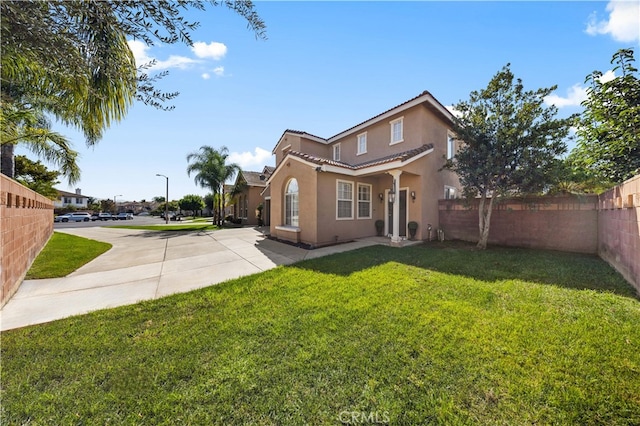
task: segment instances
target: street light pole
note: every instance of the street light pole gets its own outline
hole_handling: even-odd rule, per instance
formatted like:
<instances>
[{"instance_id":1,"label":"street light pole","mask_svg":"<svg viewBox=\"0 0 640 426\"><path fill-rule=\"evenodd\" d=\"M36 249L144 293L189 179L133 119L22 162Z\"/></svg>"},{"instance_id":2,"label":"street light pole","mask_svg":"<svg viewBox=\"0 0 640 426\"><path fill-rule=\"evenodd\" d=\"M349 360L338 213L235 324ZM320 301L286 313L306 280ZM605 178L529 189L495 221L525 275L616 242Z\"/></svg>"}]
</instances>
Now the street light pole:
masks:
<instances>
[{"instance_id":1,"label":"street light pole","mask_svg":"<svg viewBox=\"0 0 640 426\"><path fill-rule=\"evenodd\" d=\"M121 194L119 195L114 195L114 207L116 214L118 211L116 201L116 197L121 196L123 195Z\"/></svg>"},{"instance_id":2,"label":"street light pole","mask_svg":"<svg viewBox=\"0 0 640 426\"><path fill-rule=\"evenodd\" d=\"M160 174L156 174L156 176L158 176L165 177L166 181L166 188L165 207L165 221L167 225L169 223L168 210L168 193L169 183L169 179L167 176Z\"/></svg>"}]
</instances>

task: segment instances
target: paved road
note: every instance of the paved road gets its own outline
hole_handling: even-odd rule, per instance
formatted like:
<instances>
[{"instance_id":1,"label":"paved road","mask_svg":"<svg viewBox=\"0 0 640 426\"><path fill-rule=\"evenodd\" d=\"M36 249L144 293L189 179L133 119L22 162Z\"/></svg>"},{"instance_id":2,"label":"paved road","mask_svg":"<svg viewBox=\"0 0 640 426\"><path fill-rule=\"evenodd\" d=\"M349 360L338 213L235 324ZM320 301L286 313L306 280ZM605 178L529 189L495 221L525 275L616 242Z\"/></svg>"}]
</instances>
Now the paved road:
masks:
<instances>
[{"instance_id":1,"label":"paved road","mask_svg":"<svg viewBox=\"0 0 640 426\"><path fill-rule=\"evenodd\" d=\"M100 220L84 222L54 222L54 230L62 230L74 228L99 227L104 227L122 225L154 225L165 224L164 219L152 216L134 216L133 220L118 220L100 221ZM183 222L174 222L170 221L170 224L179 224Z\"/></svg>"}]
</instances>

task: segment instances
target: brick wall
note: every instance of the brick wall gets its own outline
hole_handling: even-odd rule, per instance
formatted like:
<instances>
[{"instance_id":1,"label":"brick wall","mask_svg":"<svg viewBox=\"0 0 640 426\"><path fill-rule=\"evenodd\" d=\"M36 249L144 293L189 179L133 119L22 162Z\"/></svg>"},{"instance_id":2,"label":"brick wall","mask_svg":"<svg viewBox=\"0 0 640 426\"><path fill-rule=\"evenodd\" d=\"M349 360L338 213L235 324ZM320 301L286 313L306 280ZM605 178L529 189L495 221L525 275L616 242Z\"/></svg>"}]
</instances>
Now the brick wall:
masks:
<instances>
[{"instance_id":1,"label":"brick wall","mask_svg":"<svg viewBox=\"0 0 640 426\"><path fill-rule=\"evenodd\" d=\"M599 196L599 210L598 254L624 276L636 289L640 295L640 175L631 179Z\"/></svg>"},{"instance_id":2,"label":"brick wall","mask_svg":"<svg viewBox=\"0 0 640 426\"><path fill-rule=\"evenodd\" d=\"M18 288L33 261L49 239L53 232L53 202L47 198L35 192L0 174L0 273L2 287L0 297L0 307L4 305Z\"/></svg>"},{"instance_id":3,"label":"brick wall","mask_svg":"<svg viewBox=\"0 0 640 426\"><path fill-rule=\"evenodd\" d=\"M489 244L588 253L598 253L598 235L597 231L598 221L598 197L594 195L590 196L569 196L519 198L503 199L495 205L491 218L489 240ZM439 200L439 225L445 232L445 238L477 242L479 233L478 226L478 199L467 202L463 200Z\"/></svg>"}]
</instances>

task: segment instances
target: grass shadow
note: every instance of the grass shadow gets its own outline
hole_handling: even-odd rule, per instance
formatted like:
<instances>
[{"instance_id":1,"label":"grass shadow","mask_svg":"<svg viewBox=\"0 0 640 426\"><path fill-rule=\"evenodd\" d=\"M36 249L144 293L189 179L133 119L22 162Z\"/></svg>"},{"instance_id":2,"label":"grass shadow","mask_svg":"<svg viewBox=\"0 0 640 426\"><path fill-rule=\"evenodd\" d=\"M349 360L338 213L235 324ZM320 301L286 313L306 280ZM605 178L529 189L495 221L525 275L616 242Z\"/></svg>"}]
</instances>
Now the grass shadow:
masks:
<instances>
[{"instance_id":1,"label":"grass shadow","mask_svg":"<svg viewBox=\"0 0 640 426\"><path fill-rule=\"evenodd\" d=\"M640 299L634 288L616 271L599 257L593 255L553 251L503 247L490 247L485 250L477 250L473 244L455 241L443 243L434 242L398 249L385 246L373 246L360 249L354 251L296 263L296 267L329 274L347 275L388 262L395 262L444 273L463 276L488 282L508 280L519 280L580 290L588 289L603 292L608 292L627 297Z\"/></svg>"}]
</instances>

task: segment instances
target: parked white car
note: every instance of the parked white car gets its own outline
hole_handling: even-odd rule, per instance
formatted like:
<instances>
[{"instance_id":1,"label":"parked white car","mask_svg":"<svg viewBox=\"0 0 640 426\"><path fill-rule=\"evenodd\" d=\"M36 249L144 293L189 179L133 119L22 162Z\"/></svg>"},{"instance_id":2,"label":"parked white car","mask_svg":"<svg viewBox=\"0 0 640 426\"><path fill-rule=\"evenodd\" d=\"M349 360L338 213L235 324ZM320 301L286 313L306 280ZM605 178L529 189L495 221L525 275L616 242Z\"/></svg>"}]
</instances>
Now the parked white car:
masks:
<instances>
[{"instance_id":1,"label":"parked white car","mask_svg":"<svg viewBox=\"0 0 640 426\"><path fill-rule=\"evenodd\" d=\"M54 218L54 222L86 222L91 220L91 214L84 212L73 212L75 213L70 213L62 215L57 216Z\"/></svg>"}]
</instances>

